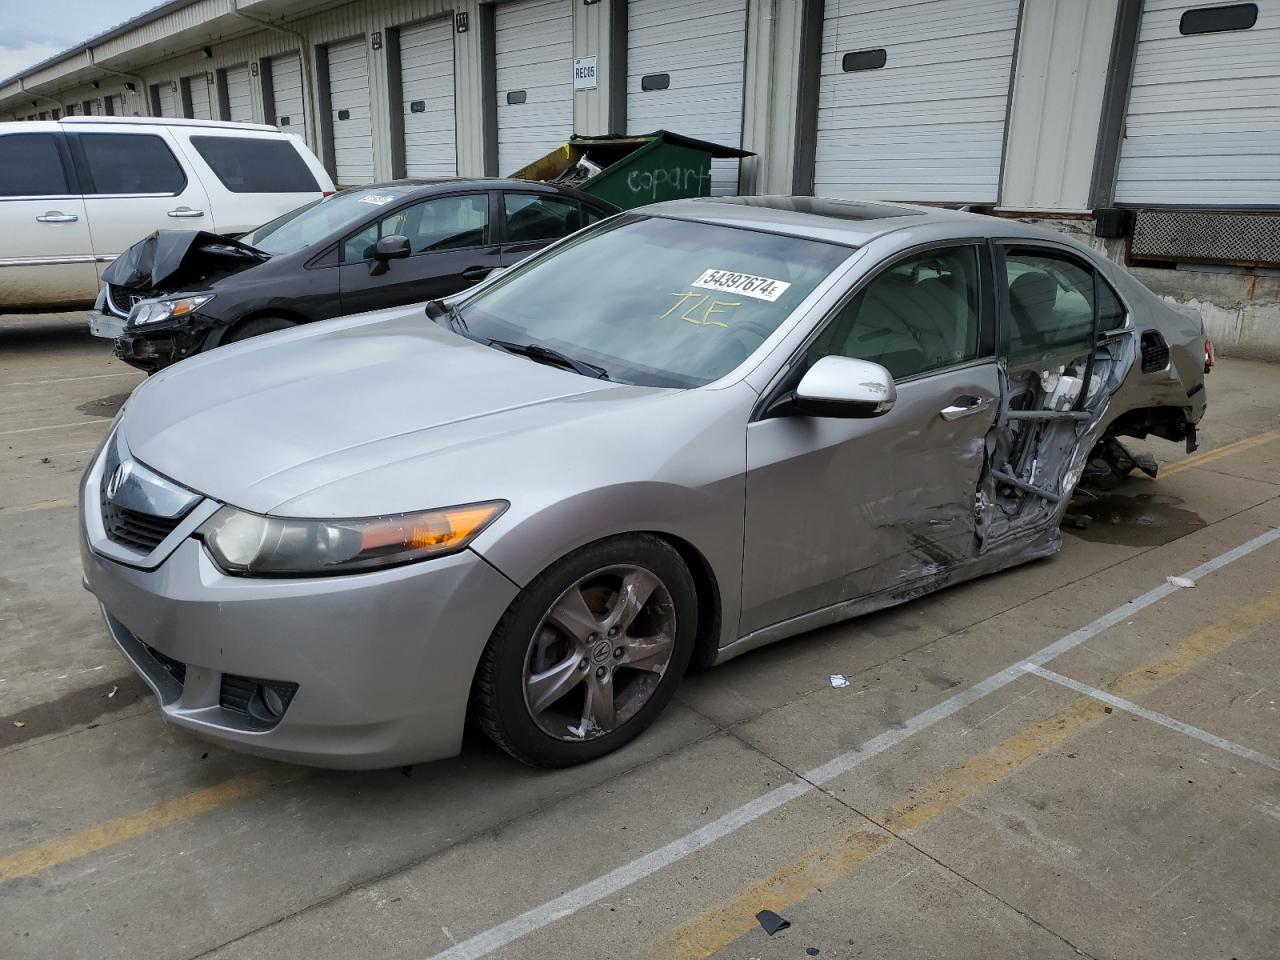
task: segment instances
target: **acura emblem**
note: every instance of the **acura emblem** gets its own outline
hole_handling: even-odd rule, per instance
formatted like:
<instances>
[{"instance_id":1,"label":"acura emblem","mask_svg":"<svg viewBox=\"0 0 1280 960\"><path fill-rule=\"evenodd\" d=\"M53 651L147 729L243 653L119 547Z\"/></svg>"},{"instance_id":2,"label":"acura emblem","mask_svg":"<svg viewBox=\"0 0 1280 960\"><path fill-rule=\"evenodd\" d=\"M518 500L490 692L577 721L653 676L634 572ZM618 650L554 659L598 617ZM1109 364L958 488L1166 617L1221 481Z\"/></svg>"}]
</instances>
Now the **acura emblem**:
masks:
<instances>
[{"instance_id":1,"label":"acura emblem","mask_svg":"<svg viewBox=\"0 0 1280 960\"><path fill-rule=\"evenodd\" d=\"M106 489L107 498L113 500L118 492L130 475L132 466L132 462L126 462L120 464L109 479Z\"/></svg>"}]
</instances>

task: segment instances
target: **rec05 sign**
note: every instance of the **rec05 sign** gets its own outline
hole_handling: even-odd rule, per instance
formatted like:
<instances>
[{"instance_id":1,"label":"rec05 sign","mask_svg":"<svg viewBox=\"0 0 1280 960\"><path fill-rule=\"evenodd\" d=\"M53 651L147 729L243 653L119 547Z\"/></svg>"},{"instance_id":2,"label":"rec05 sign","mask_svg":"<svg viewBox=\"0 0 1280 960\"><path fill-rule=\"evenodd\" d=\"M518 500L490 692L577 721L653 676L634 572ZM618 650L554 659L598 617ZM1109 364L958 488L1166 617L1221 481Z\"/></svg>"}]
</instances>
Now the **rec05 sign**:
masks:
<instances>
[{"instance_id":1,"label":"rec05 sign","mask_svg":"<svg viewBox=\"0 0 1280 960\"><path fill-rule=\"evenodd\" d=\"M575 59L573 66L573 82L574 90L592 90L597 89L597 55Z\"/></svg>"}]
</instances>

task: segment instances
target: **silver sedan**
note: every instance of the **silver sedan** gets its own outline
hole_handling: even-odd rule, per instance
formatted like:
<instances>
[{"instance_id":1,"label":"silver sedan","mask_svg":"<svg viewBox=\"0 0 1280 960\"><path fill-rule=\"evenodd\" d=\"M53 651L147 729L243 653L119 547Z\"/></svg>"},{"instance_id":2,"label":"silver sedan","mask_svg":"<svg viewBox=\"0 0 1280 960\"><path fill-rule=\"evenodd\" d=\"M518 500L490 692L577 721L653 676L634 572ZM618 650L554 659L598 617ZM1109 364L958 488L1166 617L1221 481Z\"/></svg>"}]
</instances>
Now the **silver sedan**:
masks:
<instances>
[{"instance_id":1,"label":"silver sedan","mask_svg":"<svg viewBox=\"0 0 1280 960\"><path fill-rule=\"evenodd\" d=\"M598 223L457 299L327 321L198 356L152 378L134 394L82 481L83 571L117 645L153 688L169 721L239 750L330 767L381 767L456 754L468 716L517 759L547 766L577 764L618 748L642 732L664 708L691 662L713 665L764 644L1058 551L1066 504L1083 475L1121 475L1135 465L1117 438L1153 435L1192 446L1204 406L1205 342L1199 317L1170 309L1121 269L1075 242L1008 220L895 205L788 198L736 198L659 204Z\"/></svg>"}]
</instances>

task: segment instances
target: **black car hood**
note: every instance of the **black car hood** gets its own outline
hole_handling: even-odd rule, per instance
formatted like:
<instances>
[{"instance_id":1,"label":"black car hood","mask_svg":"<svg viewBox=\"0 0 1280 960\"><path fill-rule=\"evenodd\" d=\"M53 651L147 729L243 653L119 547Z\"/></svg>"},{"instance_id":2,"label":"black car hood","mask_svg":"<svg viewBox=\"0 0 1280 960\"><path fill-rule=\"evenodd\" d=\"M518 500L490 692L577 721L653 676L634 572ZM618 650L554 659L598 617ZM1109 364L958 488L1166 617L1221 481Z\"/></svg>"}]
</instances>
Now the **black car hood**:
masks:
<instances>
[{"instance_id":1,"label":"black car hood","mask_svg":"<svg viewBox=\"0 0 1280 960\"><path fill-rule=\"evenodd\" d=\"M132 289L188 289L205 286L215 281L258 265L270 259L270 255L249 245L233 239L204 231L158 230L127 249L104 270L103 279L106 283Z\"/></svg>"}]
</instances>

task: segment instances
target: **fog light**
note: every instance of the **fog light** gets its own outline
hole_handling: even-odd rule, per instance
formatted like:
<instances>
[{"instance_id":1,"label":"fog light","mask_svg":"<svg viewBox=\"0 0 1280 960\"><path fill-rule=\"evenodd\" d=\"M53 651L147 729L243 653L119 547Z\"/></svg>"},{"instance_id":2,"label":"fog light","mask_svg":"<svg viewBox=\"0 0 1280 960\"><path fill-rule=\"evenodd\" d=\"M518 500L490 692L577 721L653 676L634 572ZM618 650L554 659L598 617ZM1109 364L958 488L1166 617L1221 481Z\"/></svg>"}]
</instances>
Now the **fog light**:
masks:
<instances>
[{"instance_id":1,"label":"fog light","mask_svg":"<svg viewBox=\"0 0 1280 960\"><path fill-rule=\"evenodd\" d=\"M261 699L266 709L274 719L279 719L283 714L286 706L279 692L271 687L264 686L260 688Z\"/></svg>"}]
</instances>

